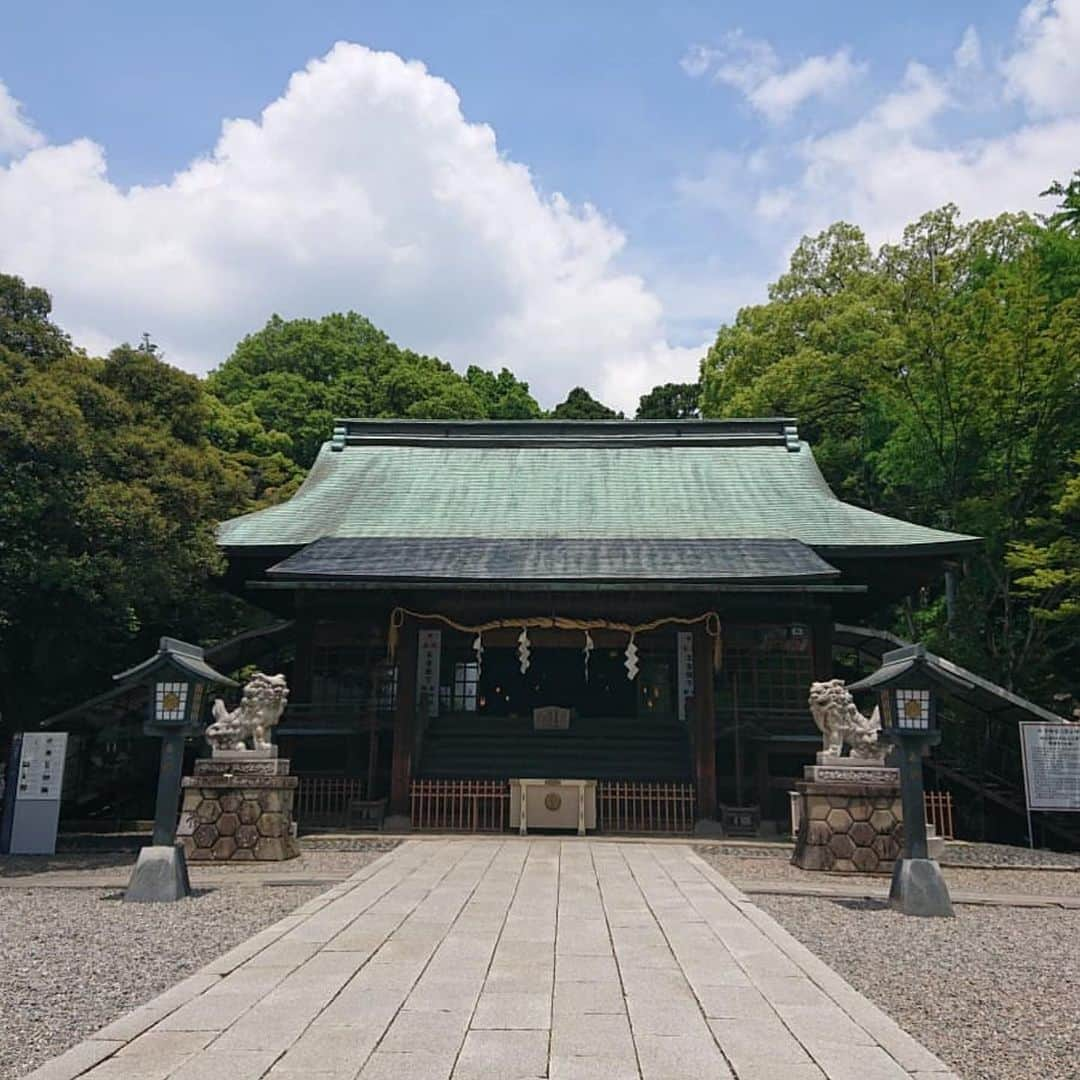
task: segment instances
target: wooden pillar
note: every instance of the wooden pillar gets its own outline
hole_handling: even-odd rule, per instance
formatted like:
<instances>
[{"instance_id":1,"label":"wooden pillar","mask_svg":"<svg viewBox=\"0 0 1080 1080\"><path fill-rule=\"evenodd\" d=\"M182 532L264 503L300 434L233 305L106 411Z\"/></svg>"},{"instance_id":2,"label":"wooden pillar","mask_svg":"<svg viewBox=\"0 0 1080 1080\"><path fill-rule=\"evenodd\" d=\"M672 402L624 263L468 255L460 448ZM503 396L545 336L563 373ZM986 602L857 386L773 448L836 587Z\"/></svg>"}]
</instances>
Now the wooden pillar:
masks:
<instances>
[{"instance_id":1,"label":"wooden pillar","mask_svg":"<svg viewBox=\"0 0 1080 1080\"><path fill-rule=\"evenodd\" d=\"M699 625L694 631L694 662L695 680L694 709L695 732L694 745L698 819L714 820L717 812L717 791L713 651L713 641Z\"/></svg>"},{"instance_id":2,"label":"wooden pillar","mask_svg":"<svg viewBox=\"0 0 1080 1080\"><path fill-rule=\"evenodd\" d=\"M416 689L418 628L415 622L407 621L401 628L397 652L398 676L397 700L394 718L393 749L389 813L406 817L410 816L409 791L412 777L417 701Z\"/></svg>"},{"instance_id":3,"label":"wooden pillar","mask_svg":"<svg viewBox=\"0 0 1080 1080\"><path fill-rule=\"evenodd\" d=\"M811 640L813 678L817 681L824 681L833 678L833 661L832 654L834 625L832 619L831 611L826 611L821 615L816 616L814 621L811 625L812 641Z\"/></svg>"}]
</instances>

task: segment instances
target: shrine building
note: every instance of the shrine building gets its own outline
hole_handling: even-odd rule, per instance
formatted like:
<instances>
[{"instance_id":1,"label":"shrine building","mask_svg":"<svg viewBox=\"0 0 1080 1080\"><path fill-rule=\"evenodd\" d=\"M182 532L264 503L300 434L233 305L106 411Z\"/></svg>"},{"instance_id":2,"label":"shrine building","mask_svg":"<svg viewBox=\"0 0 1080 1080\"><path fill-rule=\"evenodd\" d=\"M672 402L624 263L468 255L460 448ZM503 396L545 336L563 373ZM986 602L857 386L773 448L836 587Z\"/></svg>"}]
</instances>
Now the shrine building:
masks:
<instances>
[{"instance_id":1,"label":"shrine building","mask_svg":"<svg viewBox=\"0 0 1080 1080\"><path fill-rule=\"evenodd\" d=\"M417 827L509 829L512 780L587 780L596 795L596 824L604 830L690 831L696 822L785 821L788 790L821 742L806 704L810 681L833 677L837 636L852 638L871 613L938 578L979 541L902 521L843 502L831 491L791 419L710 421L339 421L300 489L285 503L222 523L217 539L229 562L228 587L281 618L291 640L290 703L276 737L294 772L369 802L385 799L387 814Z\"/></svg>"}]
</instances>

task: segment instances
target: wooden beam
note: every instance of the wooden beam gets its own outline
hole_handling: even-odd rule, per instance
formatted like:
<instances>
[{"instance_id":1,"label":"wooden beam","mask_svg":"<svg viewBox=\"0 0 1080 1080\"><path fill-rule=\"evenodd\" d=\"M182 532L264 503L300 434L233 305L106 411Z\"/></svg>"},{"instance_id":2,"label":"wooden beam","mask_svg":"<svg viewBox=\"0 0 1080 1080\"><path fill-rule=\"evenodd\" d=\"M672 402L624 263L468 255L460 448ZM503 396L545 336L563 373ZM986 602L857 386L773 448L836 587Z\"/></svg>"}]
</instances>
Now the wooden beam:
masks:
<instances>
[{"instance_id":1,"label":"wooden beam","mask_svg":"<svg viewBox=\"0 0 1080 1080\"><path fill-rule=\"evenodd\" d=\"M398 676L397 700L394 719L393 750L389 812L394 815L410 815L409 799L413 768L417 698L416 692L418 627L415 621L407 619L401 629L397 652Z\"/></svg>"},{"instance_id":2,"label":"wooden beam","mask_svg":"<svg viewBox=\"0 0 1080 1080\"><path fill-rule=\"evenodd\" d=\"M717 807L716 749L712 640L705 632L703 627L697 626L694 630L694 659L695 681L694 707L695 733L694 743L695 763L695 778L697 790L697 815L699 819L716 819Z\"/></svg>"}]
</instances>

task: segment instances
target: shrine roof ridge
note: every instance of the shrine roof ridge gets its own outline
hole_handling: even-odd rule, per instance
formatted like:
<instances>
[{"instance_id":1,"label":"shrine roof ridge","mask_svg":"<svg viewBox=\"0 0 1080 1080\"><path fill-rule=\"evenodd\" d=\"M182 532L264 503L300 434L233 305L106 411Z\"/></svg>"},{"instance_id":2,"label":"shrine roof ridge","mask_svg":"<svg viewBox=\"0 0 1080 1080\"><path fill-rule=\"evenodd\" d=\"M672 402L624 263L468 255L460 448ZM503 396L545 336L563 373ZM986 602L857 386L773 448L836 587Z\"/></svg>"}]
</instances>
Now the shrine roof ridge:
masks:
<instances>
[{"instance_id":1,"label":"shrine roof ridge","mask_svg":"<svg viewBox=\"0 0 1080 1080\"><path fill-rule=\"evenodd\" d=\"M456 420L336 419L330 446L335 452L356 445L459 446L564 446L568 447L697 445L704 446L784 446L794 453L800 449L796 420L785 417L702 420Z\"/></svg>"}]
</instances>

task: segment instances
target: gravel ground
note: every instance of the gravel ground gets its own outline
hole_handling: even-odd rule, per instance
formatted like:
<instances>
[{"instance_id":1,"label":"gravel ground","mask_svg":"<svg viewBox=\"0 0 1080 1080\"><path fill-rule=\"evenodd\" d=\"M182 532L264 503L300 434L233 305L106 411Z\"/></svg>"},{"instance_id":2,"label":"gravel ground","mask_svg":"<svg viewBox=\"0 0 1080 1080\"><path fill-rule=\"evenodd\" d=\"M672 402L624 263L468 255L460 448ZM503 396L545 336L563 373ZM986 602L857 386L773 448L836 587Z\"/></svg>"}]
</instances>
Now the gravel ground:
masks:
<instances>
[{"instance_id":1,"label":"gravel ground","mask_svg":"<svg viewBox=\"0 0 1080 1080\"><path fill-rule=\"evenodd\" d=\"M959 906L955 920L920 920L899 915L877 902L858 902L782 896L756 896L755 902L946 1062L965 1080L1077 1080L1080 1066L1080 911Z\"/></svg>"},{"instance_id":2,"label":"gravel ground","mask_svg":"<svg viewBox=\"0 0 1080 1080\"><path fill-rule=\"evenodd\" d=\"M770 856L751 856L724 854L724 849L700 844L695 850L711 865L738 886L750 886L759 882L780 882L811 885L836 884L852 886L888 886L889 878L885 875L837 875L804 870L790 864L787 860ZM1080 875L1077 871L1044 869L1028 870L1006 868L990 870L971 867L944 866L943 873L951 889L975 893L991 893L1080 896Z\"/></svg>"},{"instance_id":3,"label":"gravel ground","mask_svg":"<svg viewBox=\"0 0 1080 1080\"><path fill-rule=\"evenodd\" d=\"M304 884L300 878L296 884L263 887L229 884L196 892L193 897L173 904L125 905L115 890L20 888L0 890L3 916L0 920L0 1080L17 1078L174 984L324 890L325 886ZM330 868L354 872L387 849L387 841L373 841L364 850L347 852L305 852L299 859L273 866L308 875ZM72 869L73 858L90 871L130 866L131 854L107 857L84 855L31 860L35 869ZM0 874L10 875L17 858L0 858Z\"/></svg>"},{"instance_id":4,"label":"gravel ground","mask_svg":"<svg viewBox=\"0 0 1080 1080\"><path fill-rule=\"evenodd\" d=\"M947 842L943 864L956 865L974 864L1006 867L1011 866L1030 866L1080 869L1080 854L998 844L959 842Z\"/></svg>"}]
</instances>

